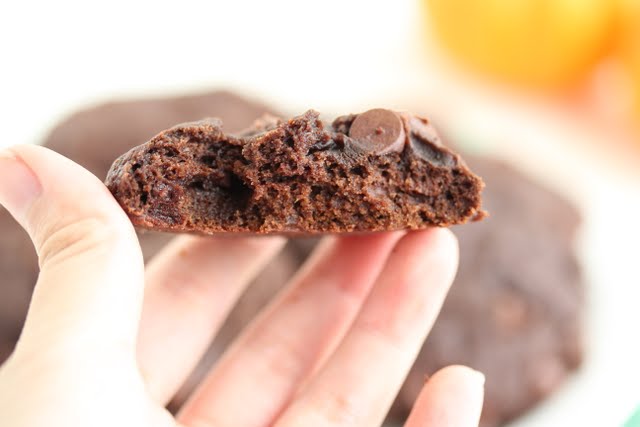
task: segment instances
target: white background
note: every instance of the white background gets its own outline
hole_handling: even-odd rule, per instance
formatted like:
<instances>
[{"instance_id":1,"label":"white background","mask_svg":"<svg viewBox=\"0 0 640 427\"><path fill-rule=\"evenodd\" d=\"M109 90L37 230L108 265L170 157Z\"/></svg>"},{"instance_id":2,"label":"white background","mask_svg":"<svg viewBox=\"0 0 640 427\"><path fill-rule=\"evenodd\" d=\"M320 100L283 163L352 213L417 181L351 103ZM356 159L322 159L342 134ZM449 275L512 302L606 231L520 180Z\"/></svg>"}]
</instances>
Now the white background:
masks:
<instances>
[{"instance_id":1,"label":"white background","mask_svg":"<svg viewBox=\"0 0 640 427\"><path fill-rule=\"evenodd\" d=\"M555 397L515 424L519 426L618 426L639 401L640 345L637 329L640 324L640 281L637 274L640 200L640 180L637 161L617 157L606 134L596 132L540 99L492 91L450 68L424 39L421 11L416 1L332 0L322 1L202 1L198 2L116 1L3 2L0 8L0 146L39 142L55 122L78 108L116 97L167 94L223 87L254 95L294 113L311 107L336 115L379 105L431 114L452 133L477 142L478 148L505 158L561 191L583 208L585 223L577 247L589 280L588 356L584 368Z\"/></svg>"}]
</instances>

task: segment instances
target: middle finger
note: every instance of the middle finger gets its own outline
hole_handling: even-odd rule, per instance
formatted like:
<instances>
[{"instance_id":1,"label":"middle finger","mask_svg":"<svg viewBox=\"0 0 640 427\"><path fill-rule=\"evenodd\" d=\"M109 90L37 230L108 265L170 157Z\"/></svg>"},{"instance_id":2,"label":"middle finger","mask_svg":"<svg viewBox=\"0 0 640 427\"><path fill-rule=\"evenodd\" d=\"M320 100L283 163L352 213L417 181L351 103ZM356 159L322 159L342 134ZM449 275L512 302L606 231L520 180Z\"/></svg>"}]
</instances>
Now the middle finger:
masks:
<instances>
[{"instance_id":1,"label":"middle finger","mask_svg":"<svg viewBox=\"0 0 640 427\"><path fill-rule=\"evenodd\" d=\"M138 341L138 361L148 390L157 402L164 404L170 399L187 377L205 351L230 310L245 288L262 268L280 249L284 243L284 239L275 237L256 237L222 238L183 236L175 239L151 260L146 270L146 284L142 316Z\"/></svg>"},{"instance_id":2,"label":"middle finger","mask_svg":"<svg viewBox=\"0 0 640 427\"><path fill-rule=\"evenodd\" d=\"M348 328L369 291L388 255L402 233L375 234L373 235L327 239L287 288L247 329L219 362L205 381L181 411L179 419L186 425L225 427L241 425L247 427L270 425L288 402L300 384L330 353Z\"/></svg>"}]
</instances>

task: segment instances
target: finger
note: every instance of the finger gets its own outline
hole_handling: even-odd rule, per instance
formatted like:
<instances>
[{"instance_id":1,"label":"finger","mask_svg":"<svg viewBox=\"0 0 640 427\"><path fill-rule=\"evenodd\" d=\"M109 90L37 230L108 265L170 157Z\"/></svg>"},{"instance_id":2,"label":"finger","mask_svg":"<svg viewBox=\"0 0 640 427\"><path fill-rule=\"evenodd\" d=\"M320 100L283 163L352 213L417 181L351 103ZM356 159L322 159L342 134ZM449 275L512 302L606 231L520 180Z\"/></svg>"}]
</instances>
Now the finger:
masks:
<instances>
[{"instance_id":1,"label":"finger","mask_svg":"<svg viewBox=\"0 0 640 427\"><path fill-rule=\"evenodd\" d=\"M272 257L282 248L286 240L276 237L221 238L189 237L177 238L151 261L147 268L145 296L138 345L138 360L149 391L158 402L165 404L174 394L195 366L226 317L228 312L248 284Z\"/></svg>"},{"instance_id":2,"label":"finger","mask_svg":"<svg viewBox=\"0 0 640 427\"><path fill-rule=\"evenodd\" d=\"M417 354L438 312L455 273L457 262L457 243L451 232L445 229L432 229L425 231L408 233L396 246L353 326L327 363L286 411L275 426L282 427L306 425L321 426L372 426L381 424L389 408Z\"/></svg>"},{"instance_id":3,"label":"finger","mask_svg":"<svg viewBox=\"0 0 640 427\"><path fill-rule=\"evenodd\" d=\"M404 427L477 427L479 422L483 403L484 387L485 378L483 374L467 367L461 366L449 366L435 373L424 386L417 399Z\"/></svg>"},{"instance_id":4,"label":"finger","mask_svg":"<svg viewBox=\"0 0 640 427\"><path fill-rule=\"evenodd\" d=\"M105 345L128 349L133 357L143 289L143 261L132 225L104 185L90 173L69 160L45 148L34 146L19 146L0 154L0 201L28 232L36 248L41 269L22 336L16 350L40 352L43 347L50 352L69 344L84 350L70 353L86 357L86 352L97 348L100 355Z\"/></svg>"},{"instance_id":5,"label":"finger","mask_svg":"<svg viewBox=\"0 0 640 427\"><path fill-rule=\"evenodd\" d=\"M225 355L182 410L179 419L189 426L269 426L289 401L301 382L327 357L348 328L369 291L385 260L401 233L390 233L326 239L290 284L247 329Z\"/></svg>"}]
</instances>

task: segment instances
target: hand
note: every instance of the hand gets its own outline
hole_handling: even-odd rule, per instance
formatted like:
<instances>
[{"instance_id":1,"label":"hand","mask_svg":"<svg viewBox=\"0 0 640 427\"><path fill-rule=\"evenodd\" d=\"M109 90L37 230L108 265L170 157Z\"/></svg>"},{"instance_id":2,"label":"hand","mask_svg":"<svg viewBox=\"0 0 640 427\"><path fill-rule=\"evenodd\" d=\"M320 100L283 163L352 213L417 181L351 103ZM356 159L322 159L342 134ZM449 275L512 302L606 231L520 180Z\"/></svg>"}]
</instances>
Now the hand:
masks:
<instances>
[{"instance_id":1,"label":"hand","mask_svg":"<svg viewBox=\"0 0 640 427\"><path fill-rule=\"evenodd\" d=\"M76 164L44 148L24 145L0 153L0 201L29 233L38 253L41 269L23 332L13 355L0 370L0 416L4 427L100 426L171 427L278 426L373 426L381 423L438 312L457 268L456 238L446 229L326 238L295 278L252 323L220 360L175 418L163 408L192 370L243 289L285 242L280 237L222 238L179 237L152 261L146 271L133 227L102 183ZM477 426L482 403L484 376L468 368L456 366L443 369L427 381L405 426Z\"/></svg>"}]
</instances>

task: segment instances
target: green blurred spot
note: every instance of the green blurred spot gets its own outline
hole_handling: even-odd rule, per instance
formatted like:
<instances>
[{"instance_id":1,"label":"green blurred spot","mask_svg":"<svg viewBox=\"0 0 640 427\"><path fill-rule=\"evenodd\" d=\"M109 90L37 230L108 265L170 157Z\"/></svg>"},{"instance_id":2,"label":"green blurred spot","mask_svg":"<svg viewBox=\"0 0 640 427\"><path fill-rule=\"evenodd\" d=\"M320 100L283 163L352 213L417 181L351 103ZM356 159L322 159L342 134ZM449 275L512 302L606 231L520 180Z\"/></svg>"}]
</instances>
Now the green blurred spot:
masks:
<instances>
[{"instance_id":1,"label":"green blurred spot","mask_svg":"<svg viewBox=\"0 0 640 427\"><path fill-rule=\"evenodd\" d=\"M639 406L629 420L625 423L623 427L640 427L640 406Z\"/></svg>"},{"instance_id":2,"label":"green blurred spot","mask_svg":"<svg viewBox=\"0 0 640 427\"><path fill-rule=\"evenodd\" d=\"M487 125L492 122L481 115L473 116L468 115L459 120L452 126L444 130L445 144L452 144L454 147L462 149L465 153L480 155L485 154L495 148L495 131Z\"/></svg>"}]
</instances>

